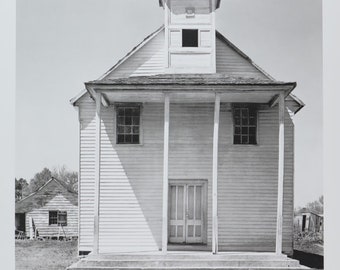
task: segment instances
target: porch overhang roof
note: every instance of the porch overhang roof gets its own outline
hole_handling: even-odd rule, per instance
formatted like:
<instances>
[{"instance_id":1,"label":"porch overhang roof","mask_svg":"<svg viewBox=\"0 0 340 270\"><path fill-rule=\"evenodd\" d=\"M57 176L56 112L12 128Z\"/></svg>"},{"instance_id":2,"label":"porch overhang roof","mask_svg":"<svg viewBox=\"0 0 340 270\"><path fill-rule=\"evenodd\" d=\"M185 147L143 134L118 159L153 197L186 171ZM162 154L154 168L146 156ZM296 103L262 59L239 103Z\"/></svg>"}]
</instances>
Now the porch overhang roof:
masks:
<instances>
[{"instance_id":1,"label":"porch overhang roof","mask_svg":"<svg viewBox=\"0 0 340 270\"><path fill-rule=\"evenodd\" d=\"M95 97L95 93L102 93L104 106L112 104L116 102L163 102L165 93L169 93L171 102L213 102L216 93L220 93L222 102L268 103L275 106L277 96L283 92L287 97L296 86L296 82L280 82L269 79L263 79L232 77L219 74L168 74L164 75L159 75L140 77L134 77L105 80L98 80L85 83L86 88L91 95Z\"/></svg>"}]
</instances>

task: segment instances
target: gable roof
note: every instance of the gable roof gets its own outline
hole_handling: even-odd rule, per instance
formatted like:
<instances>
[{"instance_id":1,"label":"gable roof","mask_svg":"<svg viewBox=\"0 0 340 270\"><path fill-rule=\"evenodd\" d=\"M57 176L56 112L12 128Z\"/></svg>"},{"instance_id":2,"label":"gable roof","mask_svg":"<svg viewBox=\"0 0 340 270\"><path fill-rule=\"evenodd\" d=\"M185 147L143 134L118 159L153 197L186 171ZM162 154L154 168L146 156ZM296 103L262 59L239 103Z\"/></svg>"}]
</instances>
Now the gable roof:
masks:
<instances>
[{"instance_id":1,"label":"gable roof","mask_svg":"<svg viewBox=\"0 0 340 270\"><path fill-rule=\"evenodd\" d=\"M34 209L37 209L42 207L56 196L56 195L61 194L74 205L78 205L78 195L67 187L66 184L52 177L52 178L37 190L19 201L15 205L15 213L24 213L29 212Z\"/></svg>"},{"instance_id":2,"label":"gable roof","mask_svg":"<svg viewBox=\"0 0 340 270\"><path fill-rule=\"evenodd\" d=\"M201 78L204 77L203 81L211 81L211 79L223 80L219 83L238 84L261 84L265 83L270 84L282 84L283 82L277 81L253 62L251 58L249 57L224 36L220 32L216 31L216 59L216 74L202 75ZM167 76L162 68L154 68L152 72L147 73L128 71L133 68L131 62L143 61L146 57L140 57L144 49L150 54L154 52L155 48L162 51L161 55L164 55L164 45L155 41L160 34L164 32L164 25L163 25L145 38L122 58L111 68L98 79L87 83L85 85L94 83L99 84L132 84L137 81L148 83L161 83L165 79L174 84L178 83L173 79L183 79L184 75L180 76L172 74ZM296 113L305 105L301 100L294 96L289 96L291 104L293 102L293 112ZM73 106L82 97L86 94L85 89L70 101ZM198 74L186 75L187 79L181 81L189 84L189 79ZM139 63L140 70L146 70L146 64ZM235 66L235 59L239 66ZM147 46L151 46L152 45L147 51ZM153 63L153 67L158 66Z\"/></svg>"}]
</instances>

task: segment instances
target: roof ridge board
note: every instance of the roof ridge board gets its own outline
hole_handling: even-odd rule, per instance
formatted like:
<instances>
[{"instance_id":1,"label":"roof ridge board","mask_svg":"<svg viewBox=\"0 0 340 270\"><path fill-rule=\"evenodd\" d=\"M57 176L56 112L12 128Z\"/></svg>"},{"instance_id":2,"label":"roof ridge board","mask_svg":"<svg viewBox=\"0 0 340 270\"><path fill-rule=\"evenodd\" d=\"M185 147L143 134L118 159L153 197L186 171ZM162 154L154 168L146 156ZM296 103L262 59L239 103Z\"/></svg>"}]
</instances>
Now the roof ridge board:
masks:
<instances>
[{"instance_id":1,"label":"roof ridge board","mask_svg":"<svg viewBox=\"0 0 340 270\"><path fill-rule=\"evenodd\" d=\"M25 200L34 195L37 193L47 185L53 180L55 179L53 177L49 180L35 191L28 195L24 198L17 202L18 203L23 202L21 201Z\"/></svg>"},{"instance_id":2,"label":"roof ridge board","mask_svg":"<svg viewBox=\"0 0 340 270\"><path fill-rule=\"evenodd\" d=\"M112 67L110 69L97 79L97 80L101 80L103 79L110 73L117 68L123 63L131 56L135 53L141 48L148 42L152 39L160 32L165 28L164 24L162 25L150 34L144 38L141 42L134 47L123 57Z\"/></svg>"},{"instance_id":3,"label":"roof ridge board","mask_svg":"<svg viewBox=\"0 0 340 270\"><path fill-rule=\"evenodd\" d=\"M76 195L74 194L78 194L76 192L72 192L66 188L62 183L61 185L61 181L53 177L51 177L50 180L49 180L35 191L31 193L24 198L23 198L17 202L15 203L20 203L25 200L33 196L34 195L35 195L44 188L51 182L54 180L56 182L60 185L70 193Z\"/></svg>"},{"instance_id":4,"label":"roof ridge board","mask_svg":"<svg viewBox=\"0 0 340 270\"><path fill-rule=\"evenodd\" d=\"M258 70L269 79L274 81L278 81L260 67L246 54L241 50L234 44L221 33L217 30L216 29L216 34L221 40L225 42L236 52L245 59Z\"/></svg>"}]
</instances>

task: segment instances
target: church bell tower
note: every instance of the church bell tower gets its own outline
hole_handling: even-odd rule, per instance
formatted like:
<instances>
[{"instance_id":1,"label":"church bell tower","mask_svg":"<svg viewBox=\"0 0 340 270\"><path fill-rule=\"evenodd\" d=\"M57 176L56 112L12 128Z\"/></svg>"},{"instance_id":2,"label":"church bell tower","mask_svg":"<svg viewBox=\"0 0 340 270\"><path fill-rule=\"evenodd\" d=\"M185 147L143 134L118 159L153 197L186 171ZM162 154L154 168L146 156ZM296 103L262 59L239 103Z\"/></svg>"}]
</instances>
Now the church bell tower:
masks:
<instances>
[{"instance_id":1,"label":"church bell tower","mask_svg":"<svg viewBox=\"0 0 340 270\"><path fill-rule=\"evenodd\" d=\"M165 69L167 73L179 74L194 73L216 73L216 54L215 11L220 5L220 0L160 0L160 5L164 8L165 14L165 51L166 55L165 60Z\"/></svg>"}]
</instances>

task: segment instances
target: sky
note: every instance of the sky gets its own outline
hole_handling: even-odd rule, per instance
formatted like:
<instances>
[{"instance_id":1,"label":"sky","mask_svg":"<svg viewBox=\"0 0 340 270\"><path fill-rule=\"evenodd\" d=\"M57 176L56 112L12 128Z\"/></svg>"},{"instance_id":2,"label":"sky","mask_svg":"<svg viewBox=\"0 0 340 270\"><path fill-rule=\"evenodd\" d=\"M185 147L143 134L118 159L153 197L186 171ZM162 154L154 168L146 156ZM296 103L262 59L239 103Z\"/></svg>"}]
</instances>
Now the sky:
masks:
<instances>
[{"instance_id":1,"label":"sky","mask_svg":"<svg viewBox=\"0 0 340 270\"><path fill-rule=\"evenodd\" d=\"M29 179L45 167L51 168L64 165L73 171L78 169L78 113L68 101L84 88L84 82L96 79L104 73L146 36L163 24L163 10L157 5L159 0L17 0L16 97L15 177ZM216 28L252 59L258 65L276 79L284 81L297 81L297 87L293 92L307 104L294 118L295 128L295 206L302 206L317 199L323 192L322 169L322 7L321 0L222 0L221 6L216 15Z\"/></svg>"}]
</instances>

